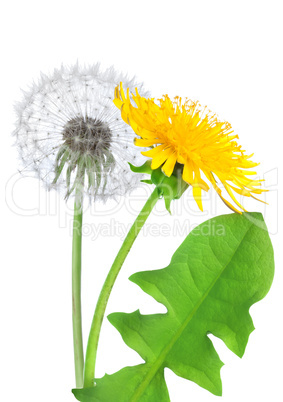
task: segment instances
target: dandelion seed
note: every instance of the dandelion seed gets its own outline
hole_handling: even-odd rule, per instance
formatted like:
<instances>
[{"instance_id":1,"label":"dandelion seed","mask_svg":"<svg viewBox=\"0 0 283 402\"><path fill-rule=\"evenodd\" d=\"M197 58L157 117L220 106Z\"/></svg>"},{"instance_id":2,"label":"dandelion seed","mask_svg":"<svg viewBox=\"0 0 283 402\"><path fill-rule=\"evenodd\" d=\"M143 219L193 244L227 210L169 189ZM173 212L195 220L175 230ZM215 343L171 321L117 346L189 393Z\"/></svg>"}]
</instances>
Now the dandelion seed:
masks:
<instances>
[{"instance_id":1,"label":"dandelion seed","mask_svg":"<svg viewBox=\"0 0 283 402\"><path fill-rule=\"evenodd\" d=\"M130 79L116 72L112 67L101 73L99 63L91 67L81 67L77 64L69 68L63 66L50 76L42 74L38 83L34 83L28 92L24 92L23 100L16 104L17 123L14 133L23 167L22 171L24 175L30 172L36 173L44 183L48 190L53 188L64 192L66 198L75 193L86 194L91 198L105 200L131 192L139 183L140 179L131 172L128 166L128 162L132 162L139 156L133 143L134 135L133 131L125 133L126 124L119 117L119 112L112 103L114 89L118 82L124 80L130 88L134 89L137 85L134 79ZM139 90L143 92L142 85L138 85Z\"/></svg>"}]
</instances>

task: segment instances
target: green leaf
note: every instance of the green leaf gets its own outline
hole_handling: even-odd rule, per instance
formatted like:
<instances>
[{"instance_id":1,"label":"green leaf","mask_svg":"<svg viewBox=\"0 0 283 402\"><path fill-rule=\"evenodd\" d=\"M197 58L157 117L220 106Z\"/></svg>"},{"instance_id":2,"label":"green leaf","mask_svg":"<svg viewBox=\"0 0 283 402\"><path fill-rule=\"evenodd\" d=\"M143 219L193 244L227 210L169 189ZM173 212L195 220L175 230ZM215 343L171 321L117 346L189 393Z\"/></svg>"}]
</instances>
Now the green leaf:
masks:
<instances>
[{"instance_id":1,"label":"green leaf","mask_svg":"<svg viewBox=\"0 0 283 402\"><path fill-rule=\"evenodd\" d=\"M192 381L216 395L221 395L222 389L220 371L223 364L207 335L211 333L222 340L230 350L240 357L243 356L250 333L255 329L249 313L250 306L264 297L270 288L274 273L273 249L261 213L245 213L220 216L207 221L194 229L174 254L168 267L163 269L136 273L129 279L167 308L167 314L142 315L138 310L130 314L122 313L114 313L107 318L118 329L127 345L139 353L146 363L138 366L125 368L114 374L96 380L96 387L73 391L79 401L83 401L148 402L169 400L164 381L164 368L167 367L179 376Z\"/></svg>"},{"instance_id":2,"label":"green leaf","mask_svg":"<svg viewBox=\"0 0 283 402\"><path fill-rule=\"evenodd\" d=\"M147 367L143 364L132 367L127 367L112 375L106 375L102 378L98 380L93 388L78 389L74 389L73 393L79 401L88 402L129 402L129 395L133 394L139 385L140 379L145 377L147 372ZM170 402L168 391L165 383L163 370L159 370L154 379L148 385L146 390L139 401L150 402ZM156 399L156 394L159 397Z\"/></svg>"}]
</instances>

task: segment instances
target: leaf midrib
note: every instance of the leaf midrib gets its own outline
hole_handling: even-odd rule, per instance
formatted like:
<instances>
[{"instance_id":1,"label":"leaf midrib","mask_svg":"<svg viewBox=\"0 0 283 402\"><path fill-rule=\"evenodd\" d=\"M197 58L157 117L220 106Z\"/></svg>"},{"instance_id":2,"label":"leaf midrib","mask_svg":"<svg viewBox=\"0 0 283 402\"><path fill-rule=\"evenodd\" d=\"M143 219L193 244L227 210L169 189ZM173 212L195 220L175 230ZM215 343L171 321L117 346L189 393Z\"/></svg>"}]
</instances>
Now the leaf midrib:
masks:
<instances>
[{"instance_id":1,"label":"leaf midrib","mask_svg":"<svg viewBox=\"0 0 283 402\"><path fill-rule=\"evenodd\" d=\"M175 334L171 341L161 352L158 358L150 367L146 375L143 380L135 390L130 402L136 402L143 393L146 388L152 380L155 375L161 366L166 356L172 348L197 311L207 297L210 292L223 273L226 269L231 263L238 250L242 243L244 239L252 227L253 225L251 224L246 231L233 254L232 255L230 260L219 273L203 295L199 302L195 306L183 324Z\"/></svg>"}]
</instances>

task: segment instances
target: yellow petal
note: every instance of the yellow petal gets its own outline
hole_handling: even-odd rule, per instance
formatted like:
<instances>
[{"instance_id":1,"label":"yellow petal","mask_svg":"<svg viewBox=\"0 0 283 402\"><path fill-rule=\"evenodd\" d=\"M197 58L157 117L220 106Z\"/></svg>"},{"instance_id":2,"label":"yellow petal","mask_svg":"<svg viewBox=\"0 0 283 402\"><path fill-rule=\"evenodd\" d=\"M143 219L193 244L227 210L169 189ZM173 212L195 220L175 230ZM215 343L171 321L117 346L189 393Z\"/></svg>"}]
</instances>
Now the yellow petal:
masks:
<instances>
[{"instance_id":1,"label":"yellow petal","mask_svg":"<svg viewBox=\"0 0 283 402\"><path fill-rule=\"evenodd\" d=\"M134 144L137 146L143 147L147 147L160 143L160 140L157 139L153 140L151 139L149 140L141 138L135 138L134 140Z\"/></svg>"},{"instance_id":2,"label":"yellow petal","mask_svg":"<svg viewBox=\"0 0 283 402\"><path fill-rule=\"evenodd\" d=\"M259 163L257 163L247 160L243 160L241 164L242 167L247 168L251 168L259 165Z\"/></svg>"},{"instance_id":3,"label":"yellow petal","mask_svg":"<svg viewBox=\"0 0 283 402\"><path fill-rule=\"evenodd\" d=\"M206 191L210 190L209 189L209 187L205 181L201 179L200 170L197 168L194 169L195 173L194 185L193 183L194 186L195 184L201 188L202 189Z\"/></svg>"},{"instance_id":4,"label":"yellow petal","mask_svg":"<svg viewBox=\"0 0 283 402\"><path fill-rule=\"evenodd\" d=\"M115 98L113 101L113 102L117 108L121 109L122 105L123 105L123 101L119 100L121 99Z\"/></svg>"},{"instance_id":5,"label":"yellow petal","mask_svg":"<svg viewBox=\"0 0 283 402\"><path fill-rule=\"evenodd\" d=\"M167 144L163 144L159 145L147 151L143 152L140 153L143 155L151 158L153 157L158 153L164 150L167 146Z\"/></svg>"},{"instance_id":6,"label":"yellow petal","mask_svg":"<svg viewBox=\"0 0 283 402\"><path fill-rule=\"evenodd\" d=\"M183 174L182 176L183 180L189 184L192 184L193 182L193 171L191 163L188 160L184 165Z\"/></svg>"},{"instance_id":7,"label":"yellow petal","mask_svg":"<svg viewBox=\"0 0 283 402\"><path fill-rule=\"evenodd\" d=\"M126 124L131 125L130 121L129 120L129 114L130 116L128 105L124 103L123 103L121 107L121 116L123 120L124 120Z\"/></svg>"},{"instance_id":8,"label":"yellow petal","mask_svg":"<svg viewBox=\"0 0 283 402\"><path fill-rule=\"evenodd\" d=\"M166 176L170 177L172 175L174 168L176 164L177 159L177 155L176 153L172 153L164 164L162 168L162 170Z\"/></svg>"},{"instance_id":9,"label":"yellow petal","mask_svg":"<svg viewBox=\"0 0 283 402\"><path fill-rule=\"evenodd\" d=\"M209 179L217 193L220 197L221 199L225 204L227 206L232 210L240 214L242 214L242 212L236 208L222 196L222 192L220 188L218 187L214 178L212 174L210 173L208 174L209 178Z\"/></svg>"},{"instance_id":10,"label":"yellow petal","mask_svg":"<svg viewBox=\"0 0 283 402\"><path fill-rule=\"evenodd\" d=\"M233 193L229 187L226 183L223 183L224 187L232 199L236 204L238 206L244 211L247 212L247 211L239 202L235 197Z\"/></svg>"},{"instance_id":11,"label":"yellow petal","mask_svg":"<svg viewBox=\"0 0 283 402\"><path fill-rule=\"evenodd\" d=\"M149 131L155 131L155 127L154 123L149 117L149 115L143 112L142 112L135 108L130 104L129 105L129 110L131 115L131 119L133 119L137 125L138 125L144 129L148 130Z\"/></svg>"},{"instance_id":12,"label":"yellow petal","mask_svg":"<svg viewBox=\"0 0 283 402\"><path fill-rule=\"evenodd\" d=\"M122 82L120 82L119 97L121 99L124 101L126 100L125 94L123 88Z\"/></svg>"},{"instance_id":13,"label":"yellow petal","mask_svg":"<svg viewBox=\"0 0 283 402\"><path fill-rule=\"evenodd\" d=\"M243 188L238 188L232 185L227 183L227 185L230 185L228 186L234 190L234 191L240 195L241 195L245 196L250 197L250 191Z\"/></svg>"},{"instance_id":14,"label":"yellow petal","mask_svg":"<svg viewBox=\"0 0 283 402\"><path fill-rule=\"evenodd\" d=\"M201 194L201 188L196 185L194 186L193 187L193 196L200 210L203 211L203 208Z\"/></svg>"},{"instance_id":15,"label":"yellow petal","mask_svg":"<svg viewBox=\"0 0 283 402\"><path fill-rule=\"evenodd\" d=\"M268 203L264 201L259 199L251 194L251 197L256 200L266 204L266 205L270 205Z\"/></svg>"},{"instance_id":16,"label":"yellow petal","mask_svg":"<svg viewBox=\"0 0 283 402\"><path fill-rule=\"evenodd\" d=\"M153 157L151 167L152 169L156 169L162 165L168 157L172 154L172 149L170 148L168 148L163 151L162 151Z\"/></svg>"},{"instance_id":17,"label":"yellow petal","mask_svg":"<svg viewBox=\"0 0 283 402\"><path fill-rule=\"evenodd\" d=\"M118 100L120 98L119 95L119 88L118 84L115 88L114 93L114 99L115 101L117 97Z\"/></svg>"}]
</instances>

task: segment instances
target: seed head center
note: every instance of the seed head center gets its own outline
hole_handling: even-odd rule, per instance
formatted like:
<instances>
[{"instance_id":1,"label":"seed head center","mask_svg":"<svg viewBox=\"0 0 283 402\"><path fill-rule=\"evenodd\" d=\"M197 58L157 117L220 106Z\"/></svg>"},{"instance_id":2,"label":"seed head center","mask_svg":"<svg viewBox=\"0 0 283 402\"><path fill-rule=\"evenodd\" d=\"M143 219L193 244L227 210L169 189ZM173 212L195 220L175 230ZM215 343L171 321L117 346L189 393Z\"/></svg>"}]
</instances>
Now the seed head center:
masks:
<instances>
[{"instance_id":1,"label":"seed head center","mask_svg":"<svg viewBox=\"0 0 283 402\"><path fill-rule=\"evenodd\" d=\"M91 118L87 116L83 117L82 116L71 119L67 122L63 129L62 135L66 145L74 152L86 153L87 152L92 153L92 154L98 151L104 151L109 149L111 142L112 135L109 126L104 122L98 119Z\"/></svg>"}]
</instances>

